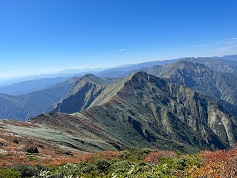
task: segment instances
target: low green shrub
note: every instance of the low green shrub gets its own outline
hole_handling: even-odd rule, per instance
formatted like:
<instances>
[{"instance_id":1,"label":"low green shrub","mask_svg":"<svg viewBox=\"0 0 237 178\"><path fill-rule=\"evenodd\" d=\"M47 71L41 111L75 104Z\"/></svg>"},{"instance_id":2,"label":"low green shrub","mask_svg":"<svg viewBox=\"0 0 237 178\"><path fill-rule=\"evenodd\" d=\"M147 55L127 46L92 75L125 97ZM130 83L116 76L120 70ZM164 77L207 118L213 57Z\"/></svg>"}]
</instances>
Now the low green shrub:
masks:
<instances>
[{"instance_id":1,"label":"low green shrub","mask_svg":"<svg viewBox=\"0 0 237 178\"><path fill-rule=\"evenodd\" d=\"M36 155L30 155L32 154L26 156L29 161L32 161L39 160L39 157Z\"/></svg>"},{"instance_id":2,"label":"low green shrub","mask_svg":"<svg viewBox=\"0 0 237 178\"><path fill-rule=\"evenodd\" d=\"M167 156L167 154L162 154L158 151L154 159L157 159L156 164L154 164L145 161L147 157L151 156L156 152L152 152L147 149L134 149L128 150L122 152L120 157L115 158L110 160L106 160L101 157L94 158L90 160L84 161L77 163L65 163L57 166L49 165L45 167L40 165L17 165L12 168L4 169L0 170L0 177L27 177L46 177L55 178L78 177L84 177L91 178L98 177L105 178L114 177L118 178L127 177L133 178L137 177L148 178L160 178L185 177L189 169L194 167L198 168L203 164L203 160L199 157L195 155L184 155L180 154L177 156Z\"/></svg>"},{"instance_id":3,"label":"low green shrub","mask_svg":"<svg viewBox=\"0 0 237 178\"><path fill-rule=\"evenodd\" d=\"M8 168L4 169L1 169L0 172L0 177L3 178L21 178L21 176L20 172L17 171L12 168Z\"/></svg>"},{"instance_id":4,"label":"low green shrub","mask_svg":"<svg viewBox=\"0 0 237 178\"><path fill-rule=\"evenodd\" d=\"M117 175L123 175L123 176L127 175L128 171L132 168L133 164L130 162L126 160L121 160L123 161L118 160L118 162L115 162L115 163L111 165L109 172L112 174L113 173Z\"/></svg>"},{"instance_id":5,"label":"low green shrub","mask_svg":"<svg viewBox=\"0 0 237 178\"><path fill-rule=\"evenodd\" d=\"M151 150L147 149L129 149L131 150L126 150L122 152L121 159L126 160L128 160L134 162L139 162L143 160L143 157L144 159L146 155L147 156L150 152L151 154Z\"/></svg>"},{"instance_id":6,"label":"low green shrub","mask_svg":"<svg viewBox=\"0 0 237 178\"><path fill-rule=\"evenodd\" d=\"M19 172L20 172L21 177L25 177L24 178L35 176L40 174L40 171L45 170L46 170L46 168L38 164L39 165L18 165L14 166L14 169Z\"/></svg>"},{"instance_id":7,"label":"low green shrub","mask_svg":"<svg viewBox=\"0 0 237 178\"><path fill-rule=\"evenodd\" d=\"M5 155L4 154L0 154L0 159L5 157Z\"/></svg>"},{"instance_id":8,"label":"low green shrub","mask_svg":"<svg viewBox=\"0 0 237 178\"><path fill-rule=\"evenodd\" d=\"M108 161L99 159L99 160L96 161L95 164L97 168L97 170L101 173L107 173L110 166L110 163Z\"/></svg>"}]
</instances>

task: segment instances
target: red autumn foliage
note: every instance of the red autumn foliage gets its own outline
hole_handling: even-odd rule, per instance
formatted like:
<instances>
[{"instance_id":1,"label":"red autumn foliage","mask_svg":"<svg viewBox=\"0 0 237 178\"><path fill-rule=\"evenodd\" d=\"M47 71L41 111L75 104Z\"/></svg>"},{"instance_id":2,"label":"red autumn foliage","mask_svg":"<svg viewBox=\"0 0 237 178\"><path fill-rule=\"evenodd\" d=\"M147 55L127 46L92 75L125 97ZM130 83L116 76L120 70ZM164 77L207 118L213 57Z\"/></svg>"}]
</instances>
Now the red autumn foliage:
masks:
<instances>
[{"instance_id":1,"label":"red autumn foliage","mask_svg":"<svg viewBox=\"0 0 237 178\"><path fill-rule=\"evenodd\" d=\"M190 176L195 177L201 178L204 177L210 177L225 178L229 177L231 178L233 177L237 177L237 148L233 148L229 150L219 150L214 152L208 151L206 151L202 152L198 155L204 159L204 164L199 168L194 168L190 170Z\"/></svg>"},{"instance_id":2,"label":"red autumn foliage","mask_svg":"<svg viewBox=\"0 0 237 178\"><path fill-rule=\"evenodd\" d=\"M159 163L158 160L158 158L169 158L167 157L172 158L176 158L177 156L177 154L175 152L166 150L156 150L155 152L151 152L144 160L144 162L151 164L156 165Z\"/></svg>"}]
</instances>

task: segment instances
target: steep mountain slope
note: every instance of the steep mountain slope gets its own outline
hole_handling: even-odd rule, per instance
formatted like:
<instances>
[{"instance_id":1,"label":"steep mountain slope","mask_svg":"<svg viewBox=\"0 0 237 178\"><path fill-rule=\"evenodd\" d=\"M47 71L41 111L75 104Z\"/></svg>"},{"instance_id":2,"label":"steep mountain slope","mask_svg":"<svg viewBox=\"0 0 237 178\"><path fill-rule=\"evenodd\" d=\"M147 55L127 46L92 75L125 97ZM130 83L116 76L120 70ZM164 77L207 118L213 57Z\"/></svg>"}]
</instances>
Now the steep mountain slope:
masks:
<instances>
[{"instance_id":1,"label":"steep mountain slope","mask_svg":"<svg viewBox=\"0 0 237 178\"><path fill-rule=\"evenodd\" d=\"M46 89L41 90L34 92L28 93L28 94L12 96L13 95L0 94L0 118L4 118L24 121L32 117L34 117L38 115L38 114L45 113L48 108L49 108L57 102L69 92L78 80L78 78L74 78L59 84L57 84Z\"/></svg>"},{"instance_id":2,"label":"steep mountain slope","mask_svg":"<svg viewBox=\"0 0 237 178\"><path fill-rule=\"evenodd\" d=\"M202 64L189 62L190 61L179 61L179 62L163 66L155 66L147 70L148 73L164 78L168 81L189 87L201 93L212 97L221 99L233 105L237 106L237 76L229 73L221 73L213 70L206 66Z\"/></svg>"},{"instance_id":3,"label":"steep mountain slope","mask_svg":"<svg viewBox=\"0 0 237 178\"><path fill-rule=\"evenodd\" d=\"M96 141L100 140L117 149L128 147L157 147L165 149L176 149L184 151L193 151L201 149L213 149L217 148L222 149L234 144L236 139L237 128L235 123L235 119L225 108L220 105L210 102L193 90L185 87L166 82L165 80L143 72L139 72L134 75L110 85L96 98L89 108L81 112L70 115L60 113L41 115L31 120L31 122L45 125L57 128L61 130L69 132L79 138L77 139L83 139L85 135L91 139L95 138ZM99 146L98 144L93 144Z\"/></svg>"},{"instance_id":4,"label":"steep mountain slope","mask_svg":"<svg viewBox=\"0 0 237 178\"><path fill-rule=\"evenodd\" d=\"M232 60L230 59L236 59L236 57L234 56L232 56L234 58L231 58L231 56L223 56L223 57L208 57L190 58L186 58L183 60L189 61L194 63L198 63L203 64L215 71L223 73L230 73L236 75L237 75L237 60Z\"/></svg>"},{"instance_id":5,"label":"steep mountain slope","mask_svg":"<svg viewBox=\"0 0 237 178\"><path fill-rule=\"evenodd\" d=\"M53 113L58 112L69 113L73 113L78 112L89 107L91 103L95 100L95 98L99 95L105 90L106 86L118 80L119 79L103 78L97 77L91 74L88 74L84 76L80 78L80 79L76 84L70 93L63 98L51 108L50 108L48 112L52 112Z\"/></svg>"}]
</instances>

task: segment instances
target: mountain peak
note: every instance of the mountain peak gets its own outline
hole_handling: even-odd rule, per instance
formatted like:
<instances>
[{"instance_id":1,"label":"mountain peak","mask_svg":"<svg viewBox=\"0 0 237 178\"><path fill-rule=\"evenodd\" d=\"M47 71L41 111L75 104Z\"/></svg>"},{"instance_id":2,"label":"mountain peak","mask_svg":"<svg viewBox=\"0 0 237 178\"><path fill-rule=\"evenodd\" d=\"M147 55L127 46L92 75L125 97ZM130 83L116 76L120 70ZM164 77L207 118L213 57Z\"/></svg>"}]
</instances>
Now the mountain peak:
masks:
<instances>
[{"instance_id":1,"label":"mountain peak","mask_svg":"<svg viewBox=\"0 0 237 178\"><path fill-rule=\"evenodd\" d=\"M94 100L106 89L107 85L108 85L116 81L117 81L117 79L107 78L103 78L95 76L92 74L86 74L86 75L80 78L80 79L74 87L71 92L54 105L53 107L49 109L49 112L56 112L73 113L78 112L89 107Z\"/></svg>"},{"instance_id":2,"label":"mountain peak","mask_svg":"<svg viewBox=\"0 0 237 178\"><path fill-rule=\"evenodd\" d=\"M186 60L181 60L173 64L170 64L173 66L179 68L194 68L198 67L201 68L199 67L204 68L208 68L208 67L202 64L197 63L190 61L188 59Z\"/></svg>"},{"instance_id":3,"label":"mountain peak","mask_svg":"<svg viewBox=\"0 0 237 178\"><path fill-rule=\"evenodd\" d=\"M134 78L138 78L143 77L144 78L148 78L148 76L149 74L143 71L140 71L136 73L131 77Z\"/></svg>"},{"instance_id":4,"label":"mountain peak","mask_svg":"<svg viewBox=\"0 0 237 178\"><path fill-rule=\"evenodd\" d=\"M140 84L144 83L145 81L151 83L152 83L158 86L162 87L167 84L167 82L161 78L158 77L147 73L142 71L135 73L128 82L131 80L131 81L135 81L139 83Z\"/></svg>"},{"instance_id":5,"label":"mountain peak","mask_svg":"<svg viewBox=\"0 0 237 178\"><path fill-rule=\"evenodd\" d=\"M96 76L90 73L89 73L84 76L85 77L96 77Z\"/></svg>"},{"instance_id":6,"label":"mountain peak","mask_svg":"<svg viewBox=\"0 0 237 178\"><path fill-rule=\"evenodd\" d=\"M95 76L95 75L88 73L90 74L87 74L81 77L80 80L91 81L96 81L98 77Z\"/></svg>"},{"instance_id":7,"label":"mountain peak","mask_svg":"<svg viewBox=\"0 0 237 178\"><path fill-rule=\"evenodd\" d=\"M92 74L87 74L83 76L82 76L80 80L79 81L89 82L90 83L98 85L108 85L118 80L119 79L111 78L98 77Z\"/></svg>"}]
</instances>

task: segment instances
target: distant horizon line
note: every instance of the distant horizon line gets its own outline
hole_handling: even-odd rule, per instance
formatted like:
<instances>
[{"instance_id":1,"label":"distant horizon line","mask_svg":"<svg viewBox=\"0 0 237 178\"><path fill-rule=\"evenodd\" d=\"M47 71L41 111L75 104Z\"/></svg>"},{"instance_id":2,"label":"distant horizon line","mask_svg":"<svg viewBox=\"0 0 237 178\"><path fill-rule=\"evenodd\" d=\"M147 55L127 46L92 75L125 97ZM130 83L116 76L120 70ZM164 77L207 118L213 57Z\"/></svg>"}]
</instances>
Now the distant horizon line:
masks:
<instances>
[{"instance_id":1,"label":"distant horizon line","mask_svg":"<svg viewBox=\"0 0 237 178\"><path fill-rule=\"evenodd\" d=\"M133 65L137 65L145 63L160 61L168 61L180 59L191 58L208 58L217 57L219 58L227 56L233 56L237 55L237 54L226 54L228 55L216 56L204 56L194 57L190 56L174 58L170 59L156 60L150 60L143 62L137 63L133 63L121 65L105 68L97 67L99 68L67 68L53 72L45 73L33 74L28 74L20 76L5 77L1 78L0 76L0 86L7 85L9 85L5 83L11 83L18 80L20 82L28 80L33 80L45 78L54 78L54 75L62 74L66 75L70 75L83 73L94 72L101 72L110 69L124 67L128 67ZM68 76L57 76L60 77L70 77ZM78 71L76 72L72 72L73 71ZM68 71L68 73L65 72ZM71 70L72 73L70 73Z\"/></svg>"}]
</instances>

